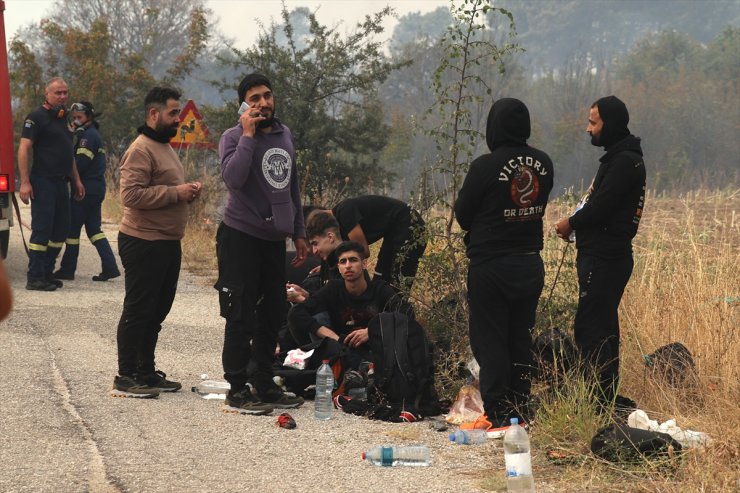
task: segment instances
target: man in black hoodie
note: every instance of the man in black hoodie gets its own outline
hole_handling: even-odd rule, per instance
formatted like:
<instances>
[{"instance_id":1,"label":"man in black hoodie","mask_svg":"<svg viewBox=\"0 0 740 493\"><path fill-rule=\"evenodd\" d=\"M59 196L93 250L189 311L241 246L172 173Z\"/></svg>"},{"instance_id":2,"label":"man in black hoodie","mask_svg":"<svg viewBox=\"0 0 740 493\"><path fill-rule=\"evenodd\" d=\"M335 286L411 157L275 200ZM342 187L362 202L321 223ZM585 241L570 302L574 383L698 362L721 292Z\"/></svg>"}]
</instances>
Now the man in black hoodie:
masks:
<instances>
[{"instance_id":1,"label":"man in black hoodie","mask_svg":"<svg viewBox=\"0 0 740 493\"><path fill-rule=\"evenodd\" d=\"M470 308L470 342L473 353L480 366L480 387L486 415L469 427L487 429L505 426L511 416L526 419L527 403L530 392L530 376L533 363L531 330L534 325L537 305L544 283L544 266L539 253L543 246L543 217L553 182L553 165L548 155L526 143L530 135L530 117L527 107L517 99L505 98L497 101L491 108L487 122L486 141L491 153L478 157L471 165L455 205L456 218L462 229L468 231L465 238L470 265L468 275L468 293Z\"/></svg>"},{"instance_id":2,"label":"man in black hoodie","mask_svg":"<svg viewBox=\"0 0 740 493\"><path fill-rule=\"evenodd\" d=\"M619 337L618 307L633 267L631 239L636 235L644 204L646 176L640 139L632 135L628 129L629 115L625 104L614 95L599 99L591 106L587 130L594 146L604 147L606 152L600 159L600 165L582 206L575 214L559 221L556 226L556 234L567 242L572 232L576 231L577 267L579 286L579 303L574 324L574 332L576 343L586 363L587 376L597 379L600 388L599 399L602 406L614 401L617 406L634 406L633 402L616 395L619 379Z\"/></svg>"}]
</instances>

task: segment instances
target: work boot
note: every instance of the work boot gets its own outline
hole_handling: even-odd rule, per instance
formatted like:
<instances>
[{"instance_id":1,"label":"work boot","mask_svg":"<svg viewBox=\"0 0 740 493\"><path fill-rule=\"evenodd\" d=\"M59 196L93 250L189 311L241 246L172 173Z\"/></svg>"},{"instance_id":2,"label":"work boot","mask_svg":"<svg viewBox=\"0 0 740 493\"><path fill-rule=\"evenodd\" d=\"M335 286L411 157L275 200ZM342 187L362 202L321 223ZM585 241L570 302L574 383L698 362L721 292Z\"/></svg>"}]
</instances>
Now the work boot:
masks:
<instances>
[{"instance_id":1,"label":"work boot","mask_svg":"<svg viewBox=\"0 0 740 493\"><path fill-rule=\"evenodd\" d=\"M52 283L45 280L36 280L30 281L30 279L27 283L26 288L27 290L46 291L53 291L57 289L56 284Z\"/></svg>"},{"instance_id":2,"label":"work boot","mask_svg":"<svg viewBox=\"0 0 740 493\"><path fill-rule=\"evenodd\" d=\"M120 271L116 269L115 271L104 271L98 275L93 276L92 279L94 281L107 281L107 280L119 277L121 275Z\"/></svg>"},{"instance_id":3,"label":"work boot","mask_svg":"<svg viewBox=\"0 0 740 493\"><path fill-rule=\"evenodd\" d=\"M48 275L46 280L50 283L55 285L58 289L63 287L63 281L55 278L53 275Z\"/></svg>"},{"instance_id":4,"label":"work boot","mask_svg":"<svg viewBox=\"0 0 740 493\"><path fill-rule=\"evenodd\" d=\"M75 276L74 277L74 273L70 274L64 272L60 269L55 272L54 271L53 277L54 279L63 280L74 280Z\"/></svg>"}]
</instances>

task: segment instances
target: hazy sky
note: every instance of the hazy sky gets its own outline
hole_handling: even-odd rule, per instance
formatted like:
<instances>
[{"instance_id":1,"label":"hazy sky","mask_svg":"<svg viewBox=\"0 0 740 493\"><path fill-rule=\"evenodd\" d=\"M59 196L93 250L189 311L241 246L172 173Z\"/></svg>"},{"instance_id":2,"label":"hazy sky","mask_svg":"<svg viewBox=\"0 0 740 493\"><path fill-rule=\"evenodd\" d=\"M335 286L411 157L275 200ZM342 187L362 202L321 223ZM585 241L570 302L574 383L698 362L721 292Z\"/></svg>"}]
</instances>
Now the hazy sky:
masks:
<instances>
[{"instance_id":1,"label":"hazy sky","mask_svg":"<svg viewBox=\"0 0 740 493\"><path fill-rule=\"evenodd\" d=\"M412 12L429 12L440 6L449 7L449 0L322 0L318 1L298 0L287 0L288 11L303 5L315 11L320 22L331 27L338 25L339 33L352 31L356 23L364 19L364 15L373 14L388 5L394 8L399 17ZM249 47L256 39L256 30L251 27L250 19L258 19L265 25L269 25L271 19L280 20L281 0L207 0L206 4L219 19L218 26L222 33L235 40L235 45L240 48ZM8 40L16 33L19 28L33 22L37 22L47 15L54 2L53 0L5 0L6 9L4 14L6 36ZM389 38L396 23L396 19L390 19L385 24L385 39Z\"/></svg>"}]
</instances>

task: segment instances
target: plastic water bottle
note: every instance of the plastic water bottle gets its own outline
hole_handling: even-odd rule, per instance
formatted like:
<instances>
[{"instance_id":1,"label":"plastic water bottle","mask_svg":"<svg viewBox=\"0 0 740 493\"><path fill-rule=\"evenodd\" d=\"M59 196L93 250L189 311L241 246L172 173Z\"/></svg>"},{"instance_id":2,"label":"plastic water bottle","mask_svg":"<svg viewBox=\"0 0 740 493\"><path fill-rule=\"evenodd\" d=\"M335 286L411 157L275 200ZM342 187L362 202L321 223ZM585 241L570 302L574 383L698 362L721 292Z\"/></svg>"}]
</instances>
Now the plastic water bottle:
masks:
<instances>
[{"instance_id":1,"label":"plastic water bottle","mask_svg":"<svg viewBox=\"0 0 740 493\"><path fill-rule=\"evenodd\" d=\"M511 418L510 422L511 426L506 430L503 441L508 492L534 493L535 492L531 461L530 444L529 438L525 429L518 424L518 418Z\"/></svg>"},{"instance_id":2,"label":"plastic water bottle","mask_svg":"<svg viewBox=\"0 0 740 493\"><path fill-rule=\"evenodd\" d=\"M465 445L486 443L488 438L486 430L478 429L474 429L470 430L458 430L448 436L451 441L458 444Z\"/></svg>"},{"instance_id":3,"label":"plastic water bottle","mask_svg":"<svg viewBox=\"0 0 740 493\"><path fill-rule=\"evenodd\" d=\"M392 466L428 466L431 464L430 451L428 447L424 445L413 445L409 446L380 446L372 448L362 454L362 459L367 461L377 466L391 467Z\"/></svg>"},{"instance_id":4,"label":"plastic water bottle","mask_svg":"<svg viewBox=\"0 0 740 493\"><path fill-rule=\"evenodd\" d=\"M331 418L333 410L332 392L334 388L334 379L332 371L329 365L329 360L323 360L322 364L316 374L315 398L314 403L315 407L314 414L316 419L321 420L327 420Z\"/></svg>"},{"instance_id":5,"label":"plastic water bottle","mask_svg":"<svg viewBox=\"0 0 740 493\"><path fill-rule=\"evenodd\" d=\"M355 399L366 400L368 399L368 389L373 384L374 378L374 367L373 363L368 363L364 362L359 366L360 373L365 375L364 376L366 383L365 387L352 388L347 391L348 396Z\"/></svg>"},{"instance_id":6,"label":"plastic water bottle","mask_svg":"<svg viewBox=\"0 0 740 493\"><path fill-rule=\"evenodd\" d=\"M206 379L191 388L192 391L198 393L203 399L224 399L230 389L230 385L227 381L211 380Z\"/></svg>"}]
</instances>

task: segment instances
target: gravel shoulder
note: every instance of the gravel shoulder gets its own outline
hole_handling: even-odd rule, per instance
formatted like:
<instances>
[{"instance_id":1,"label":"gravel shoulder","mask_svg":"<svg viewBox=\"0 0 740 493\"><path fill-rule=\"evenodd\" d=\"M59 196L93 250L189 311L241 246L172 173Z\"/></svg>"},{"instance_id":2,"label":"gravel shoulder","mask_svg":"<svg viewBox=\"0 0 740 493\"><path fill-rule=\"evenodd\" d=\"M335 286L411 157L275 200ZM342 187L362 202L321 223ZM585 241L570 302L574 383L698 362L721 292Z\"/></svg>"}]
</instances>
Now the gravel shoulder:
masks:
<instances>
[{"instance_id":1,"label":"gravel shoulder","mask_svg":"<svg viewBox=\"0 0 740 493\"><path fill-rule=\"evenodd\" d=\"M163 327L157 351L157 366L182 383L184 391L150 400L112 398L108 395L116 369L116 328L123 298L123 278L101 283L90 280L100 269L98 256L83 234L77 278L53 293L25 291L26 259L17 225L11 232L10 253L6 263L15 295L14 311L0 326L0 427L3 445L0 449L0 491L88 491L99 492L240 491L281 492L288 491L415 492L479 491L494 478L503 476L503 454L500 441L470 447L451 444L446 434L430 430L429 423L395 424L376 422L339 412L326 423L312 419L312 401L291 412L298 425L294 431L276 427L276 415L259 417L223 414L217 401L205 401L190 391L204 373L220 379L223 324L218 312L216 293L205 279L182 272L174 306ZM362 451L380 444L406 444L423 443L432 449L432 466L424 468L378 468L360 460ZM104 227L116 253L117 228L109 224ZM31 217L26 207L23 218Z\"/></svg>"}]
</instances>

